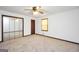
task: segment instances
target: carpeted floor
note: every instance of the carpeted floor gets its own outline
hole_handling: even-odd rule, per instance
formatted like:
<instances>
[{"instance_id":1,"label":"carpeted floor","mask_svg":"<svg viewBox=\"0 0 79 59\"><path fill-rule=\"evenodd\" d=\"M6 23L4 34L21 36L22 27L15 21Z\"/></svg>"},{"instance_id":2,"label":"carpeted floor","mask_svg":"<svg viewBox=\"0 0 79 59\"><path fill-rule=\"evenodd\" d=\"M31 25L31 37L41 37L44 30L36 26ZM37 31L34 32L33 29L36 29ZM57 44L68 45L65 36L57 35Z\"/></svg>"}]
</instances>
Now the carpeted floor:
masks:
<instances>
[{"instance_id":1,"label":"carpeted floor","mask_svg":"<svg viewBox=\"0 0 79 59\"><path fill-rule=\"evenodd\" d=\"M79 45L67 42L59 40L53 39L54 38L49 38L44 36L36 35L32 35L30 36L24 37L16 39L6 41L2 43L0 43L0 49L8 49L9 52L78 52L79 50Z\"/></svg>"}]
</instances>

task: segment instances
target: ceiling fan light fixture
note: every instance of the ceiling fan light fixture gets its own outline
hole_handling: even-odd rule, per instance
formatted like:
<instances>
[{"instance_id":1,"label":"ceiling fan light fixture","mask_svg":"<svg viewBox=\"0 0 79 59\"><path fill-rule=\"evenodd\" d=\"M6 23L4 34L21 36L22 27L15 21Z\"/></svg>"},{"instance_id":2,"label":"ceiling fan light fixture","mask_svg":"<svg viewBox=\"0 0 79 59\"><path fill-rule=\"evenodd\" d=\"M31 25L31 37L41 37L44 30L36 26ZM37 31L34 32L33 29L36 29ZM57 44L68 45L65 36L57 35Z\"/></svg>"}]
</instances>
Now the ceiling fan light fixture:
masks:
<instances>
[{"instance_id":1,"label":"ceiling fan light fixture","mask_svg":"<svg viewBox=\"0 0 79 59\"><path fill-rule=\"evenodd\" d=\"M38 5L36 8L37 10L41 8L39 7Z\"/></svg>"},{"instance_id":2,"label":"ceiling fan light fixture","mask_svg":"<svg viewBox=\"0 0 79 59\"><path fill-rule=\"evenodd\" d=\"M38 11L33 11L33 15L37 15L38 13Z\"/></svg>"}]
</instances>

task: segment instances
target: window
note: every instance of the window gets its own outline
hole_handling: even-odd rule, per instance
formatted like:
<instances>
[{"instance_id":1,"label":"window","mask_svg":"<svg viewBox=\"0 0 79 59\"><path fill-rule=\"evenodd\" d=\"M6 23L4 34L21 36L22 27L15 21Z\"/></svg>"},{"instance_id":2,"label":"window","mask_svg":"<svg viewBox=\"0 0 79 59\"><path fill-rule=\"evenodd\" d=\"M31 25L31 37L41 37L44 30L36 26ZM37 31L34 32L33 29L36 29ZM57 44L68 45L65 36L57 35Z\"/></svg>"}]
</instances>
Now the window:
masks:
<instances>
[{"instance_id":1,"label":"window","mask_svg":"<svg viewBox=\"0 0 79 59\"><path fill-rule=\"evenodd\" d=\"M41 21L42 25L42 31L48 31L48 18L46 18L42 19L42 23Z\"/></svg>"}]
</instances>

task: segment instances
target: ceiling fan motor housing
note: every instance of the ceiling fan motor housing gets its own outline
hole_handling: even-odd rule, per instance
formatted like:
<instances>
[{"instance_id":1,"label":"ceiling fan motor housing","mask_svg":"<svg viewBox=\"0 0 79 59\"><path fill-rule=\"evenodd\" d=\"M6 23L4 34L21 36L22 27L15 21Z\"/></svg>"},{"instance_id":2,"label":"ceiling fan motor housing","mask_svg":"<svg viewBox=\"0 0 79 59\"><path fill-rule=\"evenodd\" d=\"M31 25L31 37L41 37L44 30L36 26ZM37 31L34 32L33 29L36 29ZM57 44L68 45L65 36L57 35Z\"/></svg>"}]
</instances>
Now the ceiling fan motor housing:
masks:
<instances>
[{"instance_id":1,"label":"ceiling fan motor housing","mask_svg":"<svg viewBox=\"0 0 79 59\"><path fill-rule=\"evenodd\" d=\"M33 7L33 11L37 11L37 7Z\"/></svg>"}]
</instances>

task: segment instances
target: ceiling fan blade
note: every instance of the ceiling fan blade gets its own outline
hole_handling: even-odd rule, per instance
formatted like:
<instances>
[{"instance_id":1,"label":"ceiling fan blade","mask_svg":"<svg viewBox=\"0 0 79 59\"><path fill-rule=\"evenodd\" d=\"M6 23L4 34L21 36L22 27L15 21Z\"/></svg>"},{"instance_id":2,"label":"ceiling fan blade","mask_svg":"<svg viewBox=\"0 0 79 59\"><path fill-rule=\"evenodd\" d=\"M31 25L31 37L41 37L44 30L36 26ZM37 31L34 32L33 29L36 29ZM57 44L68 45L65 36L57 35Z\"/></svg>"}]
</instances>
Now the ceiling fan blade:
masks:
<instances>
[{"instance_id":1,"label":"ceiling fan blade","mask_svg":"<svg viewBox=\"0 0 79 59\"><path fill-rule=\"evenodd\" d=\"M24 8L25 12L32 12L32 9L25 9Z\"/></svg>"},{"instance_id":2,"label":"ceiling fan blade","mask_svg":"<svg viewBox=\"0 0 79 59\"><path fill-rule=\"evenodd\" d=\"M31 9L23 9L26 11L31 11Z\"/></svg>"},{"instance_id":3,"label":"ceiling fan blade","mask_svg":"<svg viewBox=\"0 0 79 59\"><path fill-rule=\"evenodd\" d=\"M44 14L44 12L43 11L39 11L39 13Z\"/></svg>"},{"instance_id":4,"label":"ceiling fan blade","mask_svg":"<svg viewBox=\"0 0 79 59\"><path fill-rule=\"evenodd\" d=\"M48 12L46 10L42 9L40 9L40 11L44 12Z\"/></svg>"}]
</instances>

